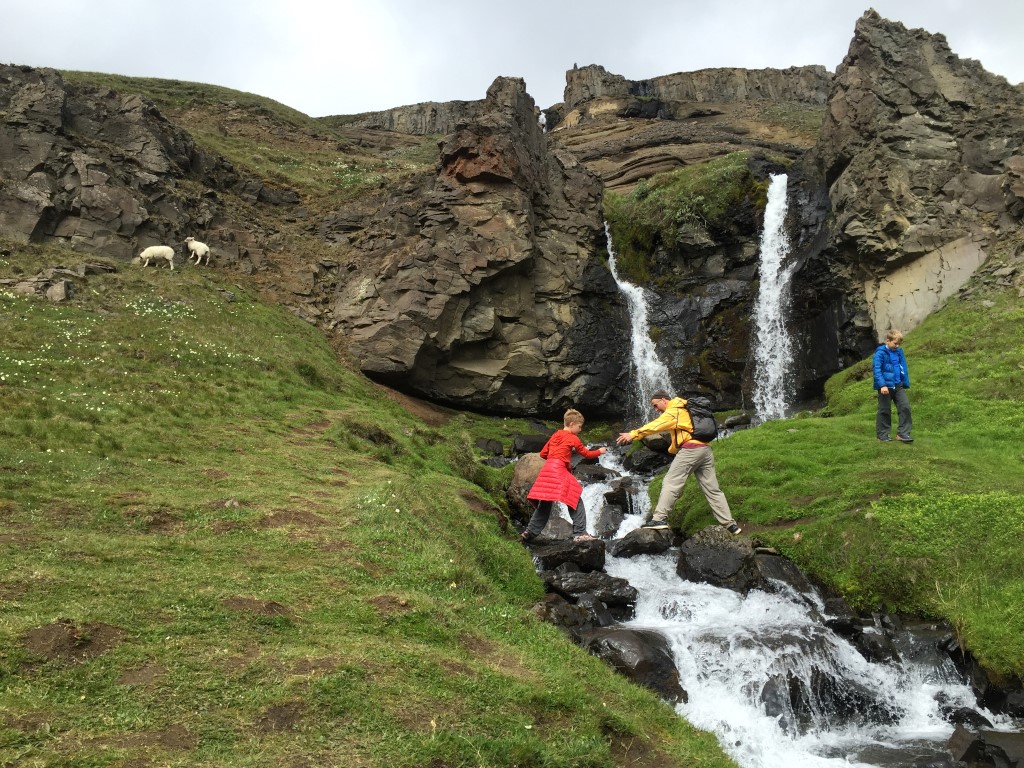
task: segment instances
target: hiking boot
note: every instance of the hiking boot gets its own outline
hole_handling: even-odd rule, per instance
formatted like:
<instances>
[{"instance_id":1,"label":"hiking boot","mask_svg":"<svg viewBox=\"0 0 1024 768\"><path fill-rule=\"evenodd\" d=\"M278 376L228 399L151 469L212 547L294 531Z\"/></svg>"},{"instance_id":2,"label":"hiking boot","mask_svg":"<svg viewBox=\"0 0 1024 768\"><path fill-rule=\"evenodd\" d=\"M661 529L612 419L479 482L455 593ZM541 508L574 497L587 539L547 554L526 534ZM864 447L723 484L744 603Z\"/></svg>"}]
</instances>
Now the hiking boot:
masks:
<instances>
[{"instance_id":1,"label":"hiking boot","mask_svg":"<svg viewBox=\"0 0 1024 768\"><path fill-rule=\"evenodd\" d=\"M520 542L525 545L533 541L537 536L528 530L524 530L520 536Z\"/></svg>"},{"instance_id":2,"label":"hiking boot","mask_svg":"<svg viewBox=\"0 0 1024 768\"><path fill-rule=\"evenodd\" d=\"M734 522L726 526L726 530L731 534L736 535L741 534L742 530L739 525Z\"/></svg>"},{"instance_id":3,"label":"hiking boot","mask_svg":"<svg viewBox=\"0 0 1024 768\"><path fill-rule=\"evenodd\" d=\"M881 442L888 442L893 440L887 435L886 436L882 436L878 437L878 441Z\"/></svg>"},{"instance_id":4,"label":"hiking boot","mask_svg":"<svg viewBox=\"0 0 1024 768\"><path fill-rule=\"evenodd\" d=\"M896 440L901 442L908 443L913 442L913 438L909 436L897 435Z\"/></svg>"},{"instance_id":5,"label":"hiking boot","mask_svg":"<svg viewBox=\"0 0 1024 768\"><path fill-rule=\"evenodd\" d=\"M656 520L652 520L642 526L643 528L651 530L666 530L670 528L666 521Z\"/></svg>"},{"instance_id":6,"label":"hiking boot","mask_svg":"<svg viewBox=\"0 0 1024 768\"><path fill-rule=\"evenodd\" d=\"M573 540L576 541L588 541L595 540L595 537L586 532L582 534L574 535Z\"/></svg>"}]
</instances>

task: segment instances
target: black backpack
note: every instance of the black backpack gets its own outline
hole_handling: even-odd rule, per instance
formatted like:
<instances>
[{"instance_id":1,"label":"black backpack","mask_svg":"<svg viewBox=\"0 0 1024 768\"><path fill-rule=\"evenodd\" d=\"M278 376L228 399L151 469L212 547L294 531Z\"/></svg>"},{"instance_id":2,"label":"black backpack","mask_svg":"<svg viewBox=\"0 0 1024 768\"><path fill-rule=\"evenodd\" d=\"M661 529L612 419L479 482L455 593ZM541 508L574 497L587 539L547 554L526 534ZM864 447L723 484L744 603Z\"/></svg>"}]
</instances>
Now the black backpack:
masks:
<instances>
[{"instance_id":1,"label":"black backpack","mask_svg":"<svg viewBox=\"0 0 1024 768\"><path fill-rule=\"evenodd\" d=\"M710 400L705 397L697 396L687 399L685 407L689 414L693 425L692 438L702 442L710 442L716 438L718 433L718 426L713 413Z\"/></svg>"}]
</instances>

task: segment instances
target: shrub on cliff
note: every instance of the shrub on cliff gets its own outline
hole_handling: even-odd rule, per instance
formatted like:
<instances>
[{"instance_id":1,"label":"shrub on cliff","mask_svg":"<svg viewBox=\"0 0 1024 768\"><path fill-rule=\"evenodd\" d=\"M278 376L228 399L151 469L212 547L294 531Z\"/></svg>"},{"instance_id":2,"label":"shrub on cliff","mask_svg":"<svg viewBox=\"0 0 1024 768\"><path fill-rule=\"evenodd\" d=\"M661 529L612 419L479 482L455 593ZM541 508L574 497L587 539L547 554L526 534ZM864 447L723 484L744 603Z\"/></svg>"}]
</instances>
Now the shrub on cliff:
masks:
<instances>
[{"instance_id":1,"label":"shrub on cliff","mask_svg":"<svg viewBox=\"0 0 1024 768\"><path fill-rule=\"evenodd\" d=\"M610 226L620 274L634 283L648 282L651 257L659 249L681 252L686 245L712 245L728 228L727 222L729 210L748 200L761 209L765 206L767 185L754 177L748 166L749 152L735 152L707 162L656 175L642 181L626 196L609 191L605 197L605 216Z\"/></svg>"}]
</instances>

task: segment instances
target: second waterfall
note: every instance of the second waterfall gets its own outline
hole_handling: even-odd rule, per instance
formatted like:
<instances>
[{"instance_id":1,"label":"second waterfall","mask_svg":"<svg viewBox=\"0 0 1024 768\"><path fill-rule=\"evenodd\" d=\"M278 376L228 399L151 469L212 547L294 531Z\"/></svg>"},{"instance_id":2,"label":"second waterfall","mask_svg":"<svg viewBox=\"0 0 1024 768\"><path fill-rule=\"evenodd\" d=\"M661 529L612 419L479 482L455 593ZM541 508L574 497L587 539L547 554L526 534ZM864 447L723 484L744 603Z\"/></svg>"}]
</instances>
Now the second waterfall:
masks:
<instances>
[{"instance_id":1,"label":"second waterfall","mask_svg":"<svg viewBox=\"0 0 1024 768\"><path fill-rule=\"evenodd\" d=\"M784 225L787 211L787 177L784 173L771 176L761 241L760 284L755 310L754 377L754 401L755 421L760 422L784 418L790 402L791 387L788 381L792 360L792 344L786 328L786 317L790 301L790 289L793 265L786 262L790 248Z\"/></svg>"}]
</instances>

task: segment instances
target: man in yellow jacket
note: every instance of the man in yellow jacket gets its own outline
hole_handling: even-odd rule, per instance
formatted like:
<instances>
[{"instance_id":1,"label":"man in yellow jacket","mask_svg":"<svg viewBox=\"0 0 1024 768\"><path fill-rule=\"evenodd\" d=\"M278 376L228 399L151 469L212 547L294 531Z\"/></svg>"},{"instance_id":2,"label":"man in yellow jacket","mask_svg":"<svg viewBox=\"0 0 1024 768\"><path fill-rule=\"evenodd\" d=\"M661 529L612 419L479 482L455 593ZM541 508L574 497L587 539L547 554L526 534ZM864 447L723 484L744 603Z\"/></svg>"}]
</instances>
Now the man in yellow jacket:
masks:
<instances>
[{"instance_id":1,"label":"man in yellow jacket","mask_svg":"<svg viewBox=\"0 0 1024 768\"><path fill-rule=\"evenodd\" d=\"M692 422L686 407L686 400L679 397L672 398L665 390L659 390L652 394L651 405L662 414L652 421L632 431L620 433L616 440L617 444L623 445L648 435L660 432L669 432L671 439L669 452L675 456L664 478L660 495L651 521L643 527L654 529L668 529L667 515L680 494L691 472L695 475L717 521L732 534L741 534L741 529L733 518L726 498L719 486L714 466L714 458L710 444L692 439Z\"/></svg>"}]
</instances>

